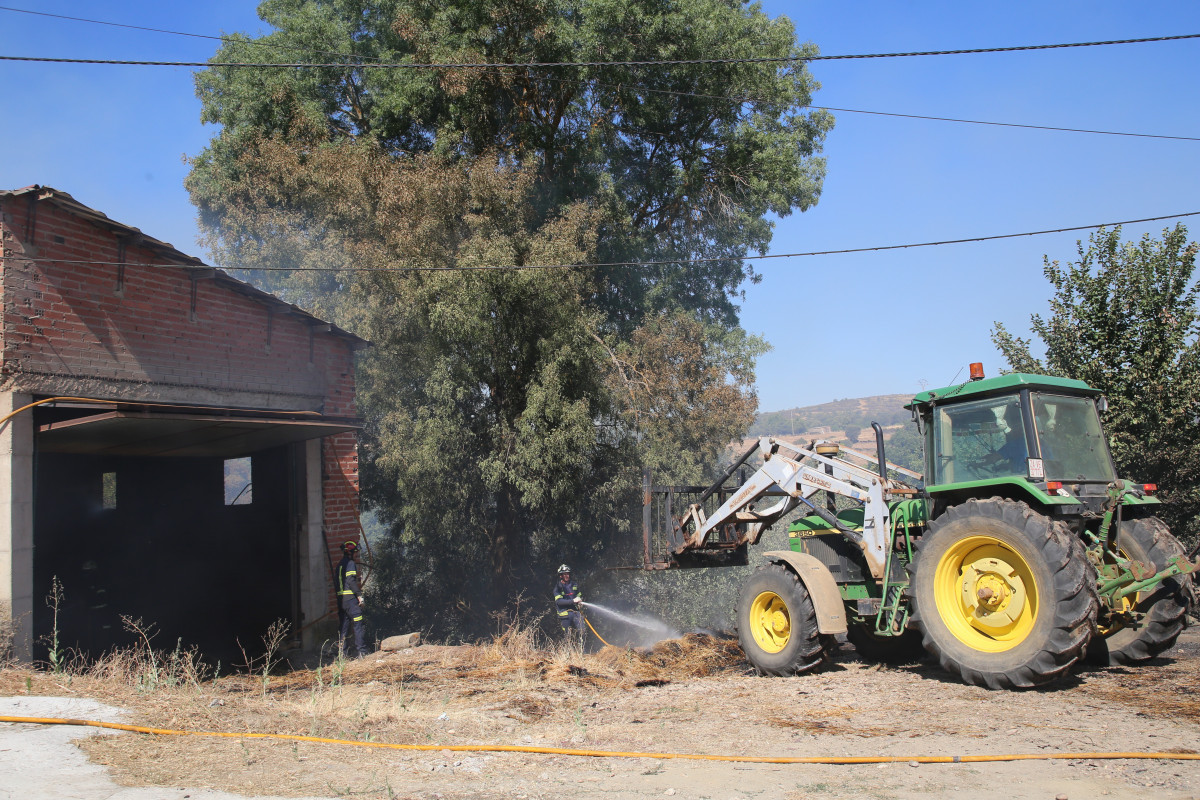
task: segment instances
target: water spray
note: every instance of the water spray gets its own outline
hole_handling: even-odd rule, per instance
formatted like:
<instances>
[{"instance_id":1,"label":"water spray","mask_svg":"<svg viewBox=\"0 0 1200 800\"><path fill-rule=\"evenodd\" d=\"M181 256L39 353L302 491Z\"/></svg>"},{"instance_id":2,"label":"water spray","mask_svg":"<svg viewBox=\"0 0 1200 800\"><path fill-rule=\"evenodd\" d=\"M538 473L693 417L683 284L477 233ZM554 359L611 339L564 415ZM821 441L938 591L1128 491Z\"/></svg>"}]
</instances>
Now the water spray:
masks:
<instances>
[{"instance_id":1,"label":"water spray","mask_svg":"<svg viewBox=\"0 0 1200 800\"><path fill-rule=\"evenodd\" d=\"M614 610L598 604L584 601L581 605L591 610L639 629L639 633L634 636L635 646L650 647L661 640L679 638L682 634L663 621L645 616L628 614Z\"/></svg>"}]
</instances>

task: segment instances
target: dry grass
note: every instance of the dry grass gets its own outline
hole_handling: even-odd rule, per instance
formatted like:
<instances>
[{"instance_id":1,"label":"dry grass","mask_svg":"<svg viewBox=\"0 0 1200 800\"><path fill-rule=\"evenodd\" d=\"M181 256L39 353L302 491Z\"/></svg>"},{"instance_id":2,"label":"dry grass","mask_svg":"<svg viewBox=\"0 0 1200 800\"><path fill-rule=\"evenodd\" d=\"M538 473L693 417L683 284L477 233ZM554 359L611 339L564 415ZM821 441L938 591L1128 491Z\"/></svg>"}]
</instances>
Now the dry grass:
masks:
<instances>
[{"instance_id":1,"label":"dry grass","mask_svg":"<svg viewBox=\"0 0 1200 800\"><path fill-rule=\"evenodd\" d=\"M453 717L455 738L495 739L510 725L559 718L568 698L584 692L601 702L605 694L655 686L729 672L743 673L748 667L736 642L696 634L662 643L649 651L607 647L589 654L577 643L544 640L535 627L512 622L485 644L456 646L424 645L397 653L380 653L357 660L336 659L271 676L263 663L243 674L214 678L194 650L157 651L150 647L152 636L132 621L132 631L142 631L138 645L112 652L91 663L70 657L58 671L11 669L0 671L0 693L84 694L129 709L142 723L164 728L292 733L340 739L381 739L409 744L445 740ZM567 741L577 732L560 719L556 735Z\"/></svg>"},{"instance_id":2,"label":"dry grass","mask_svg":"<svg viewBox=\"0 0 1200 800\"><path fill-rule=\"evenodd\" d=\"M0 669L10 666L14 663L13 658L13 648L16 638L12 613L11 605L7 603L0 603Z\"/></svg>"},{"instance_id":3,"label":"dry grass","mask_svg":"<svg viewBox=\"0 0 1200 800\"><path fill-rule=\"evenodd\" d=\"M595 652L539 639L535 631L514 625L499 631L491 642L473 646L426 645L358 660L328 662L264 677L261 671L219 678L160 679L171 674L169 657L107 659L89 668L61 674L17 668L0 669L0 694L78 694L126 708L132 722L170 729L299 734L340 740L375 741L443 747L456 744L514 744L646 752L696 751L777 752L799 747L818 754L832 747L853 750L863 736L877 743L938 735L952 743L995 734L989 729L964 729L962 720L984 705L1010 699L947 681L923 667L883 671L847 655L820 673L793 679L755 679L735 641L693 635L662 642L650 651L607 647ZM532 756L390 751L283 742L192 737L102 736L82 745L94 762L110 765L117 780L133 785L212 787L252 795L420 797L432 786L443 792L453 771L483 764L500 797L523 793L531 770L548 770L544 760ZM1178 658L1143 670L1103 670L1082 673L1076 684L1057 691L1027 694L1010 711L1013 729L1032 738L1026 749L1046 746L1048 733L1077 700L1107 703L1115 718L1200 722L1195 693L1200 674L1194 655L1181 646ZM554 763L585 778L594 777L589 760ZM456 797L472 797L473 778L467 777ZM1102 742L1105 728L1088 729ZM1189 747L1189 741L1172 741L1171 747ZM161 676L154 689L145 676ZM1076 735L1063 723L1063 737Z\"/></svg>"}]
</instances>

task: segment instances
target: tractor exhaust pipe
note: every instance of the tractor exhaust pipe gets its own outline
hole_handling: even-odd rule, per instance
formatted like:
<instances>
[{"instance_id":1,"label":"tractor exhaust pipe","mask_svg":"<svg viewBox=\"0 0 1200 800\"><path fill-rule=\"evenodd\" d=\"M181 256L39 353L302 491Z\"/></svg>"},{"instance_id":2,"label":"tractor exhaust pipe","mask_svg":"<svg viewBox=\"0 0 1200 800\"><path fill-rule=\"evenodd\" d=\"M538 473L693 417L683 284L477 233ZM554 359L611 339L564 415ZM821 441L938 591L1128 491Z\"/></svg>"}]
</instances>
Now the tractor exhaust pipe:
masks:
<instances>
[{"instance_id":1,"label":"tractor exhaust pipe","mask_svg":"<svg viewBox=\"0 0 1200 800\"><path fill-rule=\"evenodd\" d=\"M881 478L885 483L887 480L887 462L885 456L885 448L883 435L881 425L876 422L872 422L871 424L876 436L876 441L878 464L878 470Z\"/></svg>"}]
</instances>

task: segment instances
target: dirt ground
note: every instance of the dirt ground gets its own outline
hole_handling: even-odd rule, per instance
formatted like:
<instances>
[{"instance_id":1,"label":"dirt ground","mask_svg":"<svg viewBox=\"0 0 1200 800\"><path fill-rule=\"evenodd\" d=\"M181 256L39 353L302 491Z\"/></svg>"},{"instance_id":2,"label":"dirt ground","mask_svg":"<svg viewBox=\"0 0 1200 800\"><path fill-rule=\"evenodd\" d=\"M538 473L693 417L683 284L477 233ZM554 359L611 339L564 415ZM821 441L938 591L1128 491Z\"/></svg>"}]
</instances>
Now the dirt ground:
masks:
<instances>
[{"instance_id":1,"label":"dirt ground","mask_svg":"<svg viewBox=\"0 0 1200 800\"><path fill-rule=\"evenodd\" d=\"M243 676L150 691L84 676L69 678L18 669L0 670L0 694L84 695L126 709L133 724L173 729L300 734L327 738L440 746L491 744L664 754L659 757L574 756L507 752L409 751L274 740L126 734L88 737L80 745L94 763L107 765L114 780L125 786L198 787L254 795L374 798L642 798L945 798L986 795L1008 798L1200 798L1200 761L1073 758L982 763L915 763L922 756L1135 752L1200 753L1200 631L1193 626L1167 655L1137 668L1087 668L1045 690L993 692L960 684L928 663L889 668L862 662L848 644L818 673L784 679L755 677L735 642L696 636L660 643L653 651L541 649L512 637L487 647L423 646L348 663L340 675L336 664L260 678ZM844 765L755 763L670 759L665 754L777 756L902 756L897 763Z\"/></svg>"}]
</instances>

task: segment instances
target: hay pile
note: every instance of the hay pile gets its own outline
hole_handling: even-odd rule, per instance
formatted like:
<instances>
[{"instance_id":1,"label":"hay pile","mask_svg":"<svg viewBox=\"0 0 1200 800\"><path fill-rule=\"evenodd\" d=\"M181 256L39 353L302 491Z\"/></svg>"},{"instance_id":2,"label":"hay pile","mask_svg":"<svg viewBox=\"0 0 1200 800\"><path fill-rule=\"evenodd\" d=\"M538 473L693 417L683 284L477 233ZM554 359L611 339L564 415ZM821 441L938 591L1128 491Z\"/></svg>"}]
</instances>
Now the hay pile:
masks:
<instances>
[{"instance_id":1,"label":"hay pile","mask_svg":"<svg viewBox=\"0 0 1200 800\"><path fill-rule=\"evenodd\" d=\"M742 674L750 667L736 639L719 638L704 634L688 634L680 638L661 641L649 650L606 647L593 656L594 660L620 677L633 679L639 684L661 683L726 673Z\"/></svg>"},{"instance_id":2,"label":"hay pile","mask_svg":"<svg viewBox=\"0 0 1200 800\"><path fill-rule=\"evenodd\" d=\"M565 682L599 688L653 685L726 673L743 674L749 667L737 640L692 633L680 638L662 641L649 650L606 646L596 653L584 653L577 647L559 644L540 647L504 634L489 644L449 646L425 645L390 654L376 654L360 660L297 670L270 678L268 692L306 691L333 684L352 685L404 683L408 685L471 682L481 686L513 680L549 684ZM226 679L227 691L252 691L261 687L256 678L247 676Z\"/></svg>"}]
</instances>

